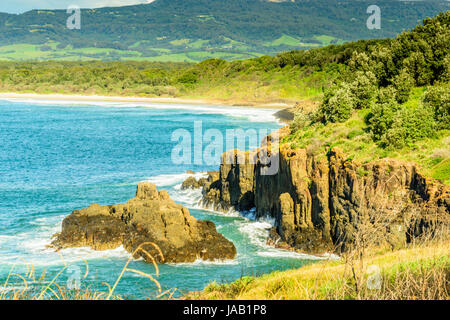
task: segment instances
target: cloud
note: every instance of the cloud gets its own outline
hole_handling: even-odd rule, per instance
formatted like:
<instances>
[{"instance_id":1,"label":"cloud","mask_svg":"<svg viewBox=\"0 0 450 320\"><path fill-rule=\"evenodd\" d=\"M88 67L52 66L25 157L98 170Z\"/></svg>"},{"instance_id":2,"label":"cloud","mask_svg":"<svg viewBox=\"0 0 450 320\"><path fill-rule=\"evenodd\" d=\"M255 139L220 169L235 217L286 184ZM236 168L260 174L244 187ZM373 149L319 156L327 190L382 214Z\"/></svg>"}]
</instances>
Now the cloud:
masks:
<instances>
[{"instance_id":1,"label":"cloud","mask_svg":"<svg viewBox=\"0 0 450 320\"><path fill-rule=\"evenodd\" d=\"M71 5L77 5L83 8L88 8L109 7L131 5L137 4L148 3L155 1L153 0L38 0L40 1L32 0L24 0L6 1L2 0L0 3L0 12L20 13L34 9L64 9Z\"/></svg>"}]
</instances>

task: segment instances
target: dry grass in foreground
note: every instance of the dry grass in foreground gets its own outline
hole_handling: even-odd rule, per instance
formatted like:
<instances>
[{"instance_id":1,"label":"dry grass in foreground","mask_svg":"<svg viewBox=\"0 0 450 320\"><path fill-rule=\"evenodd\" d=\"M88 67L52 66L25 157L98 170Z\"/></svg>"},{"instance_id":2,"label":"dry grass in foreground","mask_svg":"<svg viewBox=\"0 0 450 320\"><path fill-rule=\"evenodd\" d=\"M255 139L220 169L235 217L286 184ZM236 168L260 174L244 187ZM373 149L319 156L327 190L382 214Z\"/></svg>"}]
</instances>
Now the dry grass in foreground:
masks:
<instances>
[{"instance_id":1,"label":"dry grass in foreground","mask_svg":"<svg viewBox=\"0 0 450 320\"><path fill-rule=\"evenodd\" d=\"M363 270L351 266L342 259L338 261L327 261L303 267L299 269L273 273L259 277L244 277L230 284L222 284L212 283L202 292L192 293L184 298L189 299L248 299L265 300L270 299L281 300L285 299L308 300L341 300L345 299L408 300L448 299L450 274L449 255L450 242L448 240L414 246L404 249L387 252L373 252L372 256L365 259ZM363 281L354 281L359 278Z\"/></svg>"},{"instance_id":2,"label":"dry grass in foreground","mask_svg":"<svg viewBox=\"0 0 450 320\"><path fill-rule=\"evenodd\" d=\"M157 279L151 275L128 267L133 258L139 251L148 256L153 262L156 272L156 277L159 275L159 269L154 258L142 247L145 245L155 246L164 261L164 257L160 249L156 244L149 242L145 242L135 249L126 263L114 284L112 286L107 283L102 283L106 290L101 291L88 287L72 289L65 285L58 284L59 277L72 265L66 263L62 255L60 257L64 265L58 273L52 279L46 279L46 274L45 270L37 279L33 263L25 263L27 268L26 274L21 275L15 272L13 266L4 283L0 285L0 300L122 300L123 298L115 293L117 286L126 272L136 273L151 280L157 288L159 293L155 298L164 299L171 299L176 290L174 289L163 291L160 284ZM85 271L82 277L87 278L89 271L89 265L85 259Z\"/></svg>"},{"instance_id":3,"label":"dry grass in foreground","mask_svg":"<svg viewBox=\"0 0 450 320\"><path fill-rule=\"evenodd\" d=\"M269 299L280 300L286 299L303 300L344 300L348 299L365 300L433 300L438 299L445 300L449 298L450 284L450 265L449 261L450 241L450 221L447 213L441 214L426 215L419 209L409 208L405 211L404 204L405 195L401 192L391 194L392 200L388 200L381 193L368 198L366 206L360 206L358 213L353 216L356 226L345 242L338 241L334 251L343 253L338 261L324 261L297 269L277 272L259 277L244 277L230 284L212 283L201 292L192 293L184 297L188 299L248 299L265 300ZM407 233L402 231L405 224L409 226ZM419 233L420 226L428 226Z\"/></svg>"}]
</instances>

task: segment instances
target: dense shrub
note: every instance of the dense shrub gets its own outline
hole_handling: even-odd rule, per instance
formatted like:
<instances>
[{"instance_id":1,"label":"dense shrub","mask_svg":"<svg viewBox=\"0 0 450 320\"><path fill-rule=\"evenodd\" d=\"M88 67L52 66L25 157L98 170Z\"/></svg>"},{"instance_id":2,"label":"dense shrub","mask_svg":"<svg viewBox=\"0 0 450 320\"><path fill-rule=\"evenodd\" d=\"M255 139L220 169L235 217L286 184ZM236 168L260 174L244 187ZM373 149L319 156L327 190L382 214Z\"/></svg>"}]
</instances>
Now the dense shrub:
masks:
<instances>
[{"instance_id":1,"label":"dense shrub","mask_svg":"<svg viewBox=\"0 0 450 320\"><path fill-rule=\"evenodd\" d=\"M381 88L378 90L377 103L381 103L392 102L397 101L397 92L396 88L392 86L388 86L388 87Z\"/></svg>"},{"instance_id":2,"label":"dense shrub","mask_svg":"<svg viewBox=\"0 0 450 320\"><path fill-rule=\"evenodd\" d=\"M447 55L443 61L443 73L441 77L441 80L444 82L450 82L450 54L447 54Z\"/></svg>"},{"instance_id":3,"label":"dense shrub","mask_svg":"<svg viewBox=\"0 0 450 320\"><path fill-rule=\"evenodd\" d=\"M294 118L290 125L291 132L294 132L298 130L303 128L310 123L310 116L304 112L300 110L294 114Z\"/></svg>"},{"instance_id":4,"label":"dense shrub","mask_svg":"<svg viewBox=\"0 0 450 320\"><path fill-rule=\"evenodd\" d=\"M437 127L440 129L450 129L450 84L448 83L440 86L435 86L428 88L425 94L423 103L432 110L434 114L434 118L437 123Z\"/></svg>"},{"instance_id":5,"label":"dense shrub","mask_svg":"<svg viewBox=\"0 0 450 320\"><path fill-rule=\"evenodd\" d=\"M359 52L355 51L352 55L350 61L349 59L348 64L352 72L361 71L371 71L372 69L372 65L371 67L372 62L370 57L369 56L366 52Z\"/></svg>"},{"instance_id":6,"label":"dense shrub","mask_svg":"<svg viewBox=\"0 0 450 320\"><path fill-rule=\"evenodd\" d=\"M376 94L377 86L377 80L373 72L369 71L365 72L359 71L356 74L355 80L350 84L351 91L354 97L355 109L362 109L370 107L373 99Z\"/></svg>"},{"instance_id":7,"label":"dense shrub","mask_svg":"<svg viewBox=\"0 0 450 320\"><path fill-rule=\"evenodd\" d=\"M366 120L368 122L369 128L373 135L374 141L380 141L392 126L397 113L400 107L392 97L384 100L373 105L369 114Z\"/></svg>"},{"instance_id":8,"label":"dense shrub","mask_svg":"<svg viewBox=\"0 0 450 320\"><path fill-rule=\"evenodd\" d=\"M403 33L389 43L374 43L363 51L354 51L347 63L349 68L339 78L342 84L340 88L336 87L326 92L320 110L322 122L342 122L350 118L353 109L371 109L365 119L374 140L379 141L381 145L400 148L408 144L427 137L433 137L435 129L450 129L450 88L448 83L450 68L450 30L448 26L450 22L450 12L445 12L432 19L425 19L423 25L417 26L414 30ZM424 86L427 85L436 85L427 91L422 105L413 107L406 103L409 99L413 86ZM373 99L378 91L378 95L375 104ZM438 85L439 80L447 84Z\"/></svg>"},{"instance_id":9,"label":"dense shrub","mask_svg":"<svg viewBox=\"0 0 450 320\"><path fill-rule=\"evenodd\" d=\"M347 84L343 83L340 88L333 88L325 94L325 98L320 108L320 112L322 117L323 122L327 123L330 122L342 122L348 120L351 116L355 106L354 100L355 100L350 88Z\"/></svg>"},{"instance_id":10,"label":"dense shrub","mask_svg":"<svg viewBox=\"0 0 450 320\"><path fill-rule=\"evenodd\" d=\"M415 84L418 86L423 86L431 83L431 79L433 78L433 73L430 65L426 58L422 52L412 52L409 57L404 60L403 63L404 67L408 70L408 73L412 75L413 79L415 79Z\"/></svg>"},{"instance_id":11,"label":"dense shrub","mask_svg":"<svg viewBox=\"0 0 450 320\"><path fill-rule=\"evenodd\" d=\"M198 82L199 80L199 76L197 71L195 70L189 70L182 74L181 76L178 80L178 82L185 84L194 84Z\"/></svg>"},{"instance_id":12,"label":"dense shrub","mask_svg":"<svg viewBox=\"0 0 450 320\"><path fill-rule=\"evenodd\" d=\"M382 146L400 148L424 138L431 138L435 136L435 131L436 127L431 108L418 106L419 107L413 108L403 107L397 111L394 117L394 120L391 127L382 138Z\"/></svg>"},{"instance_id":13,"label":"dense shrub","mask_svg":"<svg viewBox=\"0 0 450 320\"><path fill-rule=\"evenodd\" d=\"M409 99L410 93L414 83L413 79L410 75L406 69L403 69L397 76L393 78L393 85L397 91L396 96L396 100L400 103L404 103Z\"/></svg>"}]
</instances>

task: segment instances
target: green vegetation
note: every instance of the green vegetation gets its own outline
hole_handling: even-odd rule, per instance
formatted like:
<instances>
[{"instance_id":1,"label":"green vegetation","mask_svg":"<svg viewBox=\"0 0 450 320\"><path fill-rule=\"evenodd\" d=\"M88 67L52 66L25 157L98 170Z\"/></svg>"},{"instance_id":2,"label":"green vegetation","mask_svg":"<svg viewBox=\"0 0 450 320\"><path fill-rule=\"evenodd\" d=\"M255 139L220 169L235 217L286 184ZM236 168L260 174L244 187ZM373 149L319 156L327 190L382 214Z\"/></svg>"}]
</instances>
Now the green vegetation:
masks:
<instances>
[{"instance_id":1,"label":"green vegetation","mask_svg":"<svg viewBox=\"0 0 450 320\"><path fill-rule=\"evenodd\" d=\"M450 50L449 21L450 11L431 19L426 19L422 25L409 32L404 32L395 39L364 40L314 49L284 52L277 55L237 61L226 61L219 59L209 59L197 64L187 63L137 62L103 62L99 61L77 62L0 62L0 92L22 92L113 95L129 96L201 98L231 104L301 102L291 127L292 134L283 140L293 148L303 147L314 153L326 152L332 146L340 146L352 159L364 163L377 159L391 157L419 163L425 174L450 184L449 164L450 148L449 108ZM321 107L303 108L308 104Z\"/></svg>"},{"instance_id":2,"label":"green vegetation","mask_svg":"<svg viewBox=\"0 0 450 320\"><path fill-rule=\"evenodd\" d=\"M73 62L67 61L23 62L0 62L0 91L9 92L64 93L160 97L205 98L222 102L244 104L258 102L292 102L308 99L318 99L322 93L346 68L353 51L366 51L370 46L383 43L389 44L391 40L363 40L343 44L308 50L290 51L273 56L264 56L247 60L229 61L218 59L209 59L197 64L185 63L134 61L123 62L115 61L108 62L96 61ZM162 55L157 59L184 60L185 56L198 59L208 58L209 52L185 53L174 55L162 50ZM96 48L92 54L97 50L106 53L109 49ZM141 60L133 50L133 60ZM27 50L32 50L32 46L26 46ZM54 42L51 47L58 46ZM107 54L114 55L114 51Z\"/></svg>"},{"instance_id":3,"label":"green vegetation","mask_svg":"<svg viewBox=\"0 0 450 320\"><path fill-rule=\"evenodd\" d=\"M299 146L306 147L313 145L328 148L332 146L340 146L352 159L365 162L380 158L391 157L414 161L420 164L425 172L447 184L450 183L448 158L450 153L450 91L448 62L450 58L450 12L445 12L432 19L427 19L412 31L403 33L390 42L379 42L369 46L363 51L355 50L345 63L346 67L330 87L326 88L320 107L314 111L299 110L291 127L292 134L284 140L294 148Z\"/></svg>"},{"instance_id":4,"label":"green vegetation","mask_svg":"<svg viewBox=\"0 0 450 320\"><path fill-rule=\"evenodd\" d=\"M224 102L295 102L306 99L298 104L291 126L291 132L282 142L293 148L305 148L310 155L324 156L333 146L339 146L351 161L363 163L387 157L417 162L426 175L450 185L450 12L448 11L393 39L365 40L300 51L289 51L275 55L237 61L210 59L196 64L179 62L105 62L99 61L77 62L56 61L40 62L0 62L0 91L9 92L68 93L155 97L189 97L214 99ZM245 277L231 284L211 284L202 293L192 294L186 298L217 299L448 299L449 278L448 231L443 242L425 244L391 252L384 248L364 255L358 254L351 260L348 255L339 261L328 261L285 272L277 272L260 277ZM153 49L169 59L191 57L201 60L207 56L201 48L214 42L214 39L202 40L184 36L171 38L159 34L158 41L171 41L171 46L192 47L198 54L182 52L175 53L168 48ZM284 30L277 30L265 43L288 45L300 40L299 36L290 34ZM370 265L377 265L381 271L381 290L373 290L367 286ZM207 23L220 20L217 15L200 15L198 20ZM242 38L233 41L230 34L225 40L237 46L250 47ZM130 54L148 43L134 39ZM362 178L370 173L361 167L357 173ZM32 50L30 46L21 46L22 50ZM321 37L321 41L334 41L330 38ZM49 46L60 46L60 42L53 42ZM48 47L43 52L51 52Z\"/></svg>"},{"instance_id":5,"label":"green vegetation","mask_svg":"<svg viewBox=\"0 0 450 320\"><path fill-rule=\"evenodd\" d=\"M418 21L449 9L449 3L444 0L435 0L406 2L394 0L376 1L383 15L382 30L370 30L366 27L367 7L373 3L367 0L322 0L273 2L261 0L157 0L149 4L132 6L82 10L81 30L70 30L65 26L68 15L65 10L35 10L18 15L0 13L0 60L74 60L78 61L93 60L113 61L117 60L193 62L214 58L230 60L254 58L263 55L272 55L283 51L314 48L362 39L393 37L403 30L414 27Z\"/></svg>"},{"instance_id":6,"label":"green vegetation","mask_svg":"<svg viewBox=\"0 0 450 320\"><path fill-rule=\"evenodd\" d=\"M373 251L366 256L361 265L354 267L344 258L338 261L328 261L317 263L297 269L273 273L259 277L244 277L230 284L212 283L201 292L188 295L185 299L208 299L213 300L224 299L243 300L247 299L258 300L335 300L364 299L387 300L448 299L448 289L450 268L447 242L427 244L389 252L384 250Z\"/></svg>"},{"instance_id":7,"label":"green vegetation","mask_svg":"<svg viewBox=\"0 0 450 320\"><path fill-rule=\"evenodd\" d=\"M99 61L75 62L50 61L46 62L0 62L0 91L9 92L66 93L161 97L189 97L214 99L220 101L241 103L262 102L293 102L298 100L315 98L321 95L323 88L328 86L346 67L344 63L351 57L351 53L358 48L363 51L369 45L388 40L369 40L303 51L293 51L280 54L274 57L267 56L246 60L230 62L218 59L210 59L197 64L181 63L142 62L131 61L127 62L103 62Z\"/></svg>"}]
</instances>

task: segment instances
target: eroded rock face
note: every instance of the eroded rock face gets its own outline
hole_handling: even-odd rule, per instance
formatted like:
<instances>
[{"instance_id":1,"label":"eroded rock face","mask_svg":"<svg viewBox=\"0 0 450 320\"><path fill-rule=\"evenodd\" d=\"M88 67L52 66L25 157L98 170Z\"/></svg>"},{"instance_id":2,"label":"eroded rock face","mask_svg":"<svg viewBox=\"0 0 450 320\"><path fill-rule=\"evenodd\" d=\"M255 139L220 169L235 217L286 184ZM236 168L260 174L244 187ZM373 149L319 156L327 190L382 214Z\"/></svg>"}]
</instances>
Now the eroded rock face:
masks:
<instances>
[{"instance_id":1,"label":"eroded rock face","mask_svg":"<svg viewBox=\"0 0 450 320\"><path fill-rule=\"evenodd\" d=\"M54 245L59 248L82 247L90 247L95 250L104 250L113 249L123 245L127 251L132 252L140 245L145 242L153 242L161 249L164 259L155 247L148 245L143 246L158 263L192 262L198 259L208 260L225 259L233 259L236 254L235 246L221 234L217 232L213 222L197 220L189 214L189 210L171 200L167 191L157 191L156 186L147 182L138 184L136 197L123 204L104 206L93 204L89 208L75 211L63 220L61 233L55 235ZM142 256L147 262L151 262L151 258L139 251L135 258Z\"/></svg>"},{"instance_id":2,"label":"eroded rock face","mask_svg":"<svg viewBox=\"0 0 450 320\"><path fill-rule=\"evenodd\" d=\"M304 252L319 253L345 249L363 227L363 222L375 219L383 220L386 225L381 232L386 233L385 239L393 246L399 246L419 235L428 227L436 222L435 217L439 216L447 221L450 214L450 187L421 175L415 165L390 159L385 159L364 165L348 160L338 148L334 148L326 155L319 156L312 154L306 149L293 149L286 144L273 152L279 152L279 171L274 175L263 175L261 170L262 166L258 160L254 164L222 161L219 178L208 187L203 189L203 203L216 209L226 211L230 209L245 210L255 207L257 216L261 217L268 215L276 219L275 230L270 231L271 242L283 247L287 245ZM252 153L232 150L224 154L222 159L244 157Z\"/></svg>"}]
</instances>

